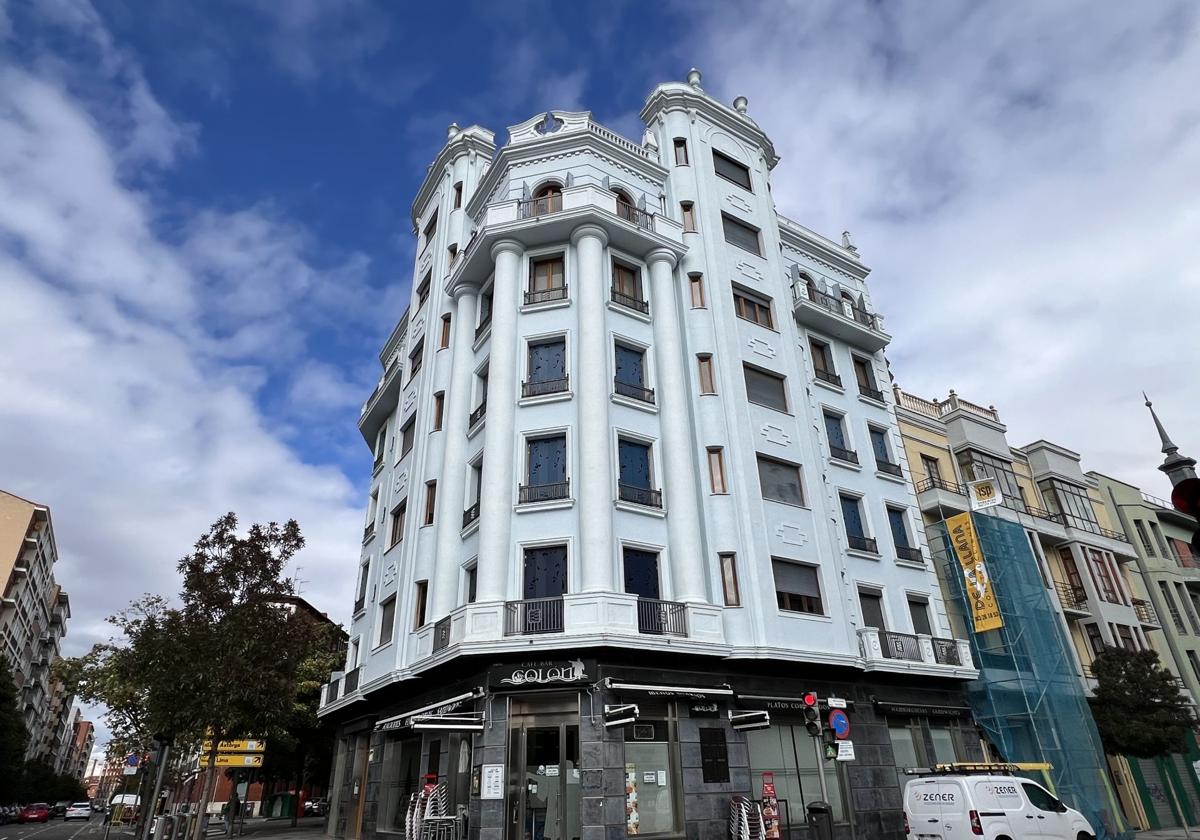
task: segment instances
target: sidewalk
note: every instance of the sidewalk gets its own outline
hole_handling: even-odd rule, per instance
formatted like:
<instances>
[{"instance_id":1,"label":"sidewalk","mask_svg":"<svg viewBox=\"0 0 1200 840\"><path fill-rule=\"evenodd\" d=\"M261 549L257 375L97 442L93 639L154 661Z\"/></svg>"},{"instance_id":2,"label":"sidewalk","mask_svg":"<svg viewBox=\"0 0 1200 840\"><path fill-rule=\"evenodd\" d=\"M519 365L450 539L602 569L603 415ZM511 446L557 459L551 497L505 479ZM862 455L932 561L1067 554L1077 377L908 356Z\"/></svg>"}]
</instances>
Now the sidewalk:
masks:
<instances>
[{"instance_id":1,"label":"sidewalk","mask_svg":"<svg viewBox=\"0 0 1200 840\"><path fill-rule=\"evenodd\" d=\"M1184 828L1171 828L1167 829L1148 831L1137 831L1135 834L1135 840L1188 840L1189 835L1185 833ZM1191 840L1200 840L1200 825L1189 827L1190 835Z\"/></svg>"},{"instance_id":2,"label":"sidewalk","mask_svg":"<svg viewBox=\"0 0 1200 840\"><path fill-rule=\"evenodd\" d=\"M271 840L276 837L291 840L313 840L324 837L325 817L304 817L297 820L296 828L291 827L289 818L268 819L264 818L251 818L246 820L239 834L235 834L235 840L238 836L255 838L255 840ZM211 830L218 821L214 820L210 824L209 837L224 837L224 833L217 835Z\"/></svg>"}]
</instances>

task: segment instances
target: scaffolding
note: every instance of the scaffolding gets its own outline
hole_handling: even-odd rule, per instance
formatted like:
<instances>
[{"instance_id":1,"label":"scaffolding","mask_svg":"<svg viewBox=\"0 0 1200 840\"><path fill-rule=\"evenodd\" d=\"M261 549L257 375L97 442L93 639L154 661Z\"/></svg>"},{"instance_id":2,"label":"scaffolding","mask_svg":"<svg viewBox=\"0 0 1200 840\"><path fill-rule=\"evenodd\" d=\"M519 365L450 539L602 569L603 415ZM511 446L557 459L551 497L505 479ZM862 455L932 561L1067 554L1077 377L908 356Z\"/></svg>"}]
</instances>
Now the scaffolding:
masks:
<instances>
[{"instance_id":1,"label":"scaffolding","mask_svg":"<svg viewBox=\"0 0 1200 840\"><path fill-rule=\"evenodd\" d=\"M945 521L926 526L934 561L941 567L948 590L945 604L952 622L966 628L980 677L967 686L973 716L1004 763L1043 762L1049 765L1043 777L1059 797L1085 815L1101 838L1130 838L1108 778L1104 751L1077 672L1072 649L1031 549L1025 530L1018 524L994 515L976 512L971 515L1003 621L1001 629L975 633L961 565L951 547Z\"/></svg>"}]
</instances>

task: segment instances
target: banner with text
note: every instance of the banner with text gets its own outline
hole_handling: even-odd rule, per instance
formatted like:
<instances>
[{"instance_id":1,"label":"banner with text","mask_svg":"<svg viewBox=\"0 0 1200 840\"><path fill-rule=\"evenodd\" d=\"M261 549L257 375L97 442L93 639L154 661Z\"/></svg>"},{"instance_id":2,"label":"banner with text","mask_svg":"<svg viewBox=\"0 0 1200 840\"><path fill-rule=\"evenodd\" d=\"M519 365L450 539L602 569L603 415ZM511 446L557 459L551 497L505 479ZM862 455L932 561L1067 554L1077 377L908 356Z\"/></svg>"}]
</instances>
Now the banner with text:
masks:
<instances>
[{"instance_id":1,"label":"banner with text","mask_svg":"<svg viewBox=\"0 0 1200 840\"><path fill-rule=\"evenodd\" d=\"M946 520L949 535L963 574L964 587L970 604L976 633L998 629L1003 626L1003 619L995 595L993 584L987 572L982 549L970 513L962 513Z\"/></svg>"}]
</instances>

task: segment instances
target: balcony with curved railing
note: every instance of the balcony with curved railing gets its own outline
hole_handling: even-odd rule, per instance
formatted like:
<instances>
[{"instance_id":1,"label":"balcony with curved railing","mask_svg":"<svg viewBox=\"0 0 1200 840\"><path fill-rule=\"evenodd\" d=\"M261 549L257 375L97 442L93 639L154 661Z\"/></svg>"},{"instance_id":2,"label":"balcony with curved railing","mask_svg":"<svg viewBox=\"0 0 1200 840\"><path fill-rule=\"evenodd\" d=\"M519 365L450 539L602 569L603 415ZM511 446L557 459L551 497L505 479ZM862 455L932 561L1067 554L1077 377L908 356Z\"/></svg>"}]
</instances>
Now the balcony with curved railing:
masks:
<instances>
[{"instance_id":1,"label":"balcony with curved railing","mask_svg":"<svg viewBox=\"0 0 1200 840\"><path fill-rule=\"evenodd\" d=\"M890 336L883 330L880 316L863 309L855 303L819 288L814 281L802 279L792 285L795 318L804 326L813 327L853 345L872 352L882 349L890 342Z\"/></svg>"}]
</instances>

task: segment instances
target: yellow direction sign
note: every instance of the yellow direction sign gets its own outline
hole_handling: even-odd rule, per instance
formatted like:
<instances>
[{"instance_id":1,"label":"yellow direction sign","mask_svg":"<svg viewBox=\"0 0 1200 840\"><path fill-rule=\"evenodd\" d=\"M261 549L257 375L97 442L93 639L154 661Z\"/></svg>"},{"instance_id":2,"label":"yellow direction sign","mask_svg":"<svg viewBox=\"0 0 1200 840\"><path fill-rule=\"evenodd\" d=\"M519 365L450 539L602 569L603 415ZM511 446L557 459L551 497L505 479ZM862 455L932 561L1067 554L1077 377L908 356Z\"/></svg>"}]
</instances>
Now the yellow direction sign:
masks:
<instances>
[{"instance_id":1,"label":"yellow direction sign","mask_svg":"<svg viewBox=\"0 0 1200 840\"><path fill-rule=\"evenodd\" d=\"M261 739L252 739L248 740L219 741L218 748L218 753L249 753L265 751L266 741ZM212 750L212 740L202 741L201 750L205 755Z\"/></svg>"},{"instance_id":2,"label":"yellow direction sign","mask_svg":"<svg viewBox=\"0 0 1200 840\"><path fill-rule=\"evenodd\" d=\"M215 761L211 766L216 767L227 767L254 768L261 767L263 763L263 754L217 754Z\"/></svg>"}]
</instances>

